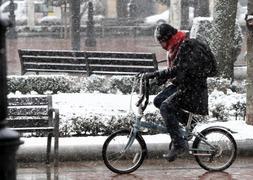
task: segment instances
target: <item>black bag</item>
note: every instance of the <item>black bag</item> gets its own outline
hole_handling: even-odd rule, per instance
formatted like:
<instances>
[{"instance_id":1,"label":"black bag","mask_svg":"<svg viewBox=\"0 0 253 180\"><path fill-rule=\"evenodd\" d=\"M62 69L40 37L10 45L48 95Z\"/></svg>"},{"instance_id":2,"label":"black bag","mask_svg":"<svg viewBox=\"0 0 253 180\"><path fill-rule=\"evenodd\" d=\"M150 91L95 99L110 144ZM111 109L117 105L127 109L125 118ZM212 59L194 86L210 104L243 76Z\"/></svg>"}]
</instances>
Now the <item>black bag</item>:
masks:
<instances>
[{"instance_id":1,"label":"black bag","mask_svg":"<svg viewBox=\"0 0 253 180\"><path fill-rule=\"evenodd\" d=\"M201 52L202 56L201 58L203 62L202 65L202 70L203 74L207 77L213 77L217 75L217 63L215 57L210 48L208 45L203 43L199 41L198 46L199 49L200 47L202 54Z\"/></svg>"}]
</instances>

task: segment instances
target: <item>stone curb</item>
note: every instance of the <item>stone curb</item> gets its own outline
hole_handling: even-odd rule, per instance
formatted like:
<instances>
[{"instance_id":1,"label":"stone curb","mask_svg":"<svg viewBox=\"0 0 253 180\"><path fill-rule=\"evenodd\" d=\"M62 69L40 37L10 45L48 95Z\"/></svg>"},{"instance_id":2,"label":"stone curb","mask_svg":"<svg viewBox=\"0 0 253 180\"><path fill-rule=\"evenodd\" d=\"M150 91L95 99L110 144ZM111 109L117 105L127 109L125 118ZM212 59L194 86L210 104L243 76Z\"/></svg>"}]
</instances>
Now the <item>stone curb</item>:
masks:
<instances>
[{"instance_id":1,"label":"stone curb","mask_svg":"<svg viewBox=\"0 0 253 180\"><path fill-rule=\"evenodd\" d=\"M79 138L68 138L67 143L61 143L62 139L60 137L59 156L60 161L73 161L94 160L102 160L102 146L104 141L106 137L99 137L87 138L83 138L83 141L80 141L81 137ZM23 139L26 143L20 147L17 153L17 162L45 162L46 154L46 138L32 138L36 140L36 144L32 144L31 140L28 138ZM169 143L163 141L158 143L153 141L151 142L145 140L147 145L148 153L148 158L155 159L162 158L162 154L166 153L169 147ZM238 156L253 156L253 139L248 139L244 140L237 140L238 152ZM91 141L95 141L92 143L87 143ZM53 146L52 149L53 151Z\"/></svg>"}]
</instances>

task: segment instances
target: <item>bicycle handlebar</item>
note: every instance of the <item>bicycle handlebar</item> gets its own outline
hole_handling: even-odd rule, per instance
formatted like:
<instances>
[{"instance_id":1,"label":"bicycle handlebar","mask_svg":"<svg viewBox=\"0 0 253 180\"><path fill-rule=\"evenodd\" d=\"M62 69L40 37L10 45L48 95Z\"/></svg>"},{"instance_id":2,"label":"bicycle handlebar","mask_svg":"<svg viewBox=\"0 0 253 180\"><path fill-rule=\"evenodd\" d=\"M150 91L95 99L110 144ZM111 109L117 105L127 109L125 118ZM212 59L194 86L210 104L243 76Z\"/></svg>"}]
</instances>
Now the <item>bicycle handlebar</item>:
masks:
<instances>
[{"instance_id":1,"label":"bicycle handlebar","mask_svg":"<svg viewBox=\"0 0 253 180\"><path fill-rule=\"evenodd\" d=\"M141 108L142 113L146 108L148 104L149 100L149 79L147 79L143 77L145 75L141 74L139 74L135 77L140 79L140 84L139 88L140 92L139 91L140 97L136 104L137 107ZM142 104L144 100L145 100L144 104Z\"/></svg>"}]
</instances>

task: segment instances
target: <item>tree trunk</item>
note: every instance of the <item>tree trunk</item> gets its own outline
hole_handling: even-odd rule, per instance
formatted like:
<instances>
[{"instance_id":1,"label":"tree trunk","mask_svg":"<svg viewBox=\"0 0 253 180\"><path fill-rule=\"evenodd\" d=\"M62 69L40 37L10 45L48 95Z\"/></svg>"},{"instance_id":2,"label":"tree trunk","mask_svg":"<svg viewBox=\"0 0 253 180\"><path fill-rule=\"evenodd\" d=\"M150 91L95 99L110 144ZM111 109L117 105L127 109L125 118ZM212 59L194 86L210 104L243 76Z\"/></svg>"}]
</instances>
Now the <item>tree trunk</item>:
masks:
<instances>
[{"instance_id":1,"label":"tree trunk","mask_svg":"<svg viewBox=\"0 0 253 180\"><path fill-rule=\"evenodd\" d=\"M253 125L253 31L249 31L248 29L247 34L247 101L246 120L247 124ZM253 2L252 0L248 0L248 14L249 14L253 15Z\"/></svg>"},{"instance_id":2,"label":"tree trunk","mask_svg":"<svg viewBox=\"0 0 253 180\"><path fill-rule=\"evenodd\" d=\"M170 9L169 13L170 11L169 18L169 24L170 24L174 27L178 29L180 28L181 24L181 13L177 13L180 11L181 11L181 0L171 0L170 3Z\"/></svg>"},{"instance_id":3,"label":"tree trunk","mask_svg":"<svg viewBox=\"0 0 253 180\"><path fill-rule=\"evenodd\" d=\"M27 10L27 18L28 16L27 23L29 28L32 29L35 25L35 9L34 2L31 0L27 0L27 7L28 5Z\"/></svg>"},{"instance_id":4,"label":"tree trunk","mask_svg":"<svg viewBox=\"0 0 253 180\"><path fill-rule=\"evenodd\" d=\"M181 0L181 22L180 29L185 30L186 30L190 29L189 24L189 0Z\"/></svg>"},{"instance_id":5,"label":"tree trunk","mask_svg":"<svg viewBox=\"0 0 253 180\"><path fill-rule=\"evenodd\" d=\"M188 0L171 0L170 3L170 8L169 23L174 27L178 29L186 30L189 29L189 4Z\"/></svg>"},{"instance_id":6,"label":"tree trunk","mask_svg":"<svg viewBox=\"0 0 253 180\"><path fill-rule=\"evenodd\" d=\"M216 40L216 44L215 42L217 52L218 52L216 56L218 67L219 76L221 76L225 78L232 78L233 80L233 65L236 58L234 57L235 55L233 47L233 38L235 34L235 21L236 17L237 5L238 0L217 0L215 1L214 10L213 31L214 31L212 39Z\"/></svg>"},{"instance_id":7,"label":"tree trunk","mask_svg":"<svg viewBox=\"0 0 253 180\"><path fill-rule=\"evenodd\" d=\"M127 9L127 5L129 0L118 0L116 1L117 3L117 17L120 18L126 18L128 14Z\"/></svg>"}]
</instances>

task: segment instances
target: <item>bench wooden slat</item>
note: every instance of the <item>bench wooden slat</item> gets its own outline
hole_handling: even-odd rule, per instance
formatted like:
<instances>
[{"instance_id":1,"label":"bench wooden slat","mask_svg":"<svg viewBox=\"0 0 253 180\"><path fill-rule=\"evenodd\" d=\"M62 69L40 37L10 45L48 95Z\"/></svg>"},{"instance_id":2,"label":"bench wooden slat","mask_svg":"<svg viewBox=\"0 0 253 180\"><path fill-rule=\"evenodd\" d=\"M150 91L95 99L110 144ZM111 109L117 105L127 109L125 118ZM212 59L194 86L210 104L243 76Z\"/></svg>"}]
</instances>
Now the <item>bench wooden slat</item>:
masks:
<instances>
[{"instance_id":1,"label":"bench wooden slat","mask_svg":"<svg viewBox=\"0 0 253 180\"><path fill-rule=\"evenodd\" d=\"M62 74L67 73L72 73L85 74L88 72L84 70L71 70L61 69L63 70L59 69L28 69L25 71L30 72L41 72L56 73L64 73Z\"/></svg>"},{"instance_id":2,"label":"bench wooden slat","mask_svg":"<svg viewBox=\"0 0 253 180\"><path fill-rule=\"evenodd\" d=\"M32 106L43 105L47 105L49 104L49 100L47 96L40 96L42 97L34 96L28 96L30 97L24 96L25 97L20 96L18 97L9 97L8 100L8 106Z\"/></svg>"},{"instance_id":3,"label":"bench wooden slat","mask_svg":"<svg viewBox=\"0 0 253 180\"><path fill-rule=\"evenodd\" d=\"M38 127L40 128L33 127L29 128L25 127L27 128L10 128L17 131L28 132L44 131L51 131L55 128L53 127Z\"/></svg>"},{"instance_id":4,"label":"bench wooden slat","mask_svg":"<svg viewBox=\"0 0 253 180\"><path fill-rule=\"evenodd\" d=\"M81 51L77 51L61 50L46 50L48 51L43 50L39 50L33 49L34 50L28 49L23 49L19 51L20 55L25 55L42 56L61 56L78 57L83 57L83 52Z\"/></svg>"},{"instance_id":5,"label":"bench wooden slat","mask_svg":"<svg viewBox=\"0 0 253 180\"><path fill-rule=\"evenodd\" d=\"M123 59L121 58L131 59L129 58L136 59L153 59L153 55L154 55L153 53L149 53L135 52L118 52L102 51L88 51L86 52L85 52L87 57L100 57L107 58L105 57L114 58L118 58Z\"/></svg>"},{"instance_id":6,"label":"bench wooden slat","mask_svg":"<svg viewBox=\"0 0 253 180\"><path fill-rule=\"evenodd\" d=\"M21 119L17 120L9 120L8 122L8 126L12 128L33 128L42 127L46 127L53 126L49 124L49 120L47 119L32 119L34 120L28 119Z\"/></svg>"},{"instance_id":7,"label":"bench wooden slat","mask_svg":"<svg viewBox=\"0 0 253 180\"><path fill-rule=\"evenodd\" d=\"M48 117L50 116L17 116L13 115L15 116L9 115L8 114L7 121L18 120L48 120Z\"/></svg>"},{"instance_id":8,"label":"bench wooden slat","mask_svg":"<svg viewBox=\"0 0 253 180\"><path fill-rule=\"evenodd\" d=\"M27 67L37 66L44 67L52 66L53 67L67 67L67 66L71 67L75 67L77 68L82 67L86 67L86 64L81 64L65 63L58 63L52 62L48 63L40 62L27 62L23 64Z\"/></svg>"},{"instance_id":9,"label":"bench wooden slat","mask_svg":"<svg viewBox=\"0 0 253 180\"><path fill-rule=\"evenodd\" d=\"M138 67L136 66L129 68L129 65L128 67L122 66L115 66L111 67L113 66L97 65L91 65L90 68L92 72L103 71L114 71L115 73L115 74L119 72L133 72L137 73L142 72L151 72L155 70L154 68L149 66L150 67L140 67L140 66Z\"/></svg>"},{"instance_id":10,"label":"bench wooden slat","mask_svg":"<svg viewBox=\"0 0 253 180\"><path fill-rule=\"evenodd\" d=\"M153 62L152 60L144 59L123 59L107 58L89 58L89 63L90 65L95 64L103 64L120 65L136 65L149 66L153 66Z\"/></svg>"},{"instance_id":11,"label":"bench wooden slat","mask_svg":"<svg viewBox=\"0 0 253 180\"><path fill-rule=\"evenodd\" d=\"M24 63L40 62L43 63L66 63L83 64L81 63L85 64L86 63L86 59L83 57L68 57L64 56L60 57L59 55L59 57L55 56L23 56Z\"/></svg>"},{"instance_id":12,"label":"bench wooden slat","mask_svg":"<svg viewBox=\"0 0 253 180\"><path fill-rule=\"evenodd\" d=\"M69 64L60 64L52 63L48 64L40 63L27 63L23 66L26 67L28 69L50 69L54 70L52 69L59 70L86 70L86 65L81 64L79 65L71 64L73 65Z\"/></svg>"},{"instance_id":13,"label":"bench wooden slat","mask_svg":"<svg viewBox=\"0 0 253 180\"><path fill-rule=\"evenodd\" d=\"M134 72L122 72L108 71L93 71L94 74L103 75L127 75L125 76L129 75L132 76L130 75L135 75L138 73Z\"/></svg>"},{"instance_id":14,"label":"bench wooden slat","mask_svg":"<svg viewBox=\"0 0 253 180\"><path fill-rule=\"evenodd\" d=\"M141 68L148 69L154 69L154 67L152 66L146 66L134 65L136 66L130 65L120 65L104 64L91 64L90 67L93 68L91 67L97 68L101 67L102 68L116 68L114 69L123 68L129 68L133 69L137 68L137 69Z\"/></svg>"},{"instance_id":15,"label":"bench wooden slat","mask_svg":"<svg viewBox=\"0 0 253 180\"><path fill-rule=\"evenodd\" d=\"M29 106L16 106L18 107L11 106L13 107L8 107L8 115L13 116L48 116L48 107L46 106L47 107L39 106L35 107Z\"/></svg>"}]
</instances>

